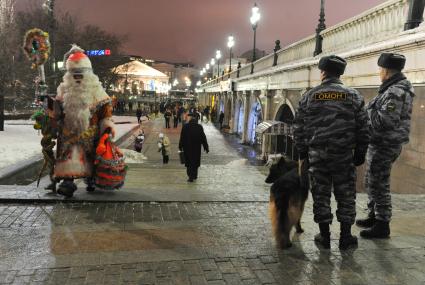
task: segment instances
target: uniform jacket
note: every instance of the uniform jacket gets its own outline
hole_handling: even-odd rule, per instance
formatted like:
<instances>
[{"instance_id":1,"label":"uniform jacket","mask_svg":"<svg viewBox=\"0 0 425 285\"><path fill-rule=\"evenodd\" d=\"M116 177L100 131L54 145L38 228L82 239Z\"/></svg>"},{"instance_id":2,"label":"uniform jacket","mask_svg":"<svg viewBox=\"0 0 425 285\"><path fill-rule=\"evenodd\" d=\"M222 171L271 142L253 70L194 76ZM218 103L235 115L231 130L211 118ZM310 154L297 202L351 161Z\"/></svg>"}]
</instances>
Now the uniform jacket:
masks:
<instances>
[{"instance_id":1,"label":"uniform jacket","mask_svg":"<svg viewBox=\"0 0 425 285\"><path fill-rule=\"evenodd\" d=\"M367 126L367 115L364 109L364 100L360 93L354 89L344 86L340 80L336 78L328 78L323 81L322 84L306 92L300 100L299 105L294 122L294 136L296 145L300 154L307 154L309 147L317 147L336 152L342 152L356 147L361 148L367 148L369 137Z\"/></svg>"},{"instance_id":2,"label":"uniform jacket","mask_svg":"<svg viewBox=\"0 0 425 285\"><path fill-rule=\"evenodd\" d=\"M383 83L379 89L379 93L367 106L367 110L371 135L371 143L377 145L401 145L409 142L410 125L414 92L413 88L411 84L402 73L398 73Z\"/></svg>"},{"instance_id":3,"label":"uniform jacket","mask_svg":"<svg viewBox=\"0 0 425 285\"><path fill-rule=\"evenodd\" d=\"M205 151L209 151L209 148L205 134L202 126L198 124L196 120L193 119L189 121L189 123L185 124L182 128L179 144L179 149L184 151L185 162L185 166L200 167L201 149L201 144Z\"/></svg>"}]
</instances>

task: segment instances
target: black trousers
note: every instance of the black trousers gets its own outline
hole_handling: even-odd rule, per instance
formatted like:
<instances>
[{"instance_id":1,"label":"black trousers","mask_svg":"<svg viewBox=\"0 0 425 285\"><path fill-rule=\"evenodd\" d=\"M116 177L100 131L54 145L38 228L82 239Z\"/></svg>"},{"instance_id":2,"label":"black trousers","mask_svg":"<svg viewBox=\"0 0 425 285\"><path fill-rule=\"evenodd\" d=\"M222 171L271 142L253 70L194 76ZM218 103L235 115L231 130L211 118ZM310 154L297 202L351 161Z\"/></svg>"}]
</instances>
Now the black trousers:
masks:
<instances>
[{"instance_id":1,"label":"black trousers","mask_svg":"<svg viewBox=\"0 0 425 285\"><path fill-rule=\"evenodd\" d=\"M170 128L170 119L168 118L169 119L165 119L166 128Z\"/></svg>"},{"instance_id":2,"label":"black trousers","mask_svg":"<svg viewBox=\"0 0 425 285\"><path fill-rule=\"evenodd\" d=\"M169 156L168 155L164 155L163 158L163 163L166 164L169 162Z\"/></svg>"},{"instance_id":3,"label":"black trousers","mask_svg":"<svg viewBox=\"0 0 425 285\"><path fill-rule=\"evenodd\" d=\"M173 123L174 125L173 124L174 128L177 128L178 124L178 119L174 119Z\"/></svg>"},{"instance_id":4,"label":"black trousers","mask_svg":"<svg viewBox=\"0 0 425 285\"><path fill-rule=\"evenodd\" d=\"M187 169L187 174L190 180L191 179L197 179L198 173L198 167L190 166L188 166Z\"/></svg>"}]
</instances>

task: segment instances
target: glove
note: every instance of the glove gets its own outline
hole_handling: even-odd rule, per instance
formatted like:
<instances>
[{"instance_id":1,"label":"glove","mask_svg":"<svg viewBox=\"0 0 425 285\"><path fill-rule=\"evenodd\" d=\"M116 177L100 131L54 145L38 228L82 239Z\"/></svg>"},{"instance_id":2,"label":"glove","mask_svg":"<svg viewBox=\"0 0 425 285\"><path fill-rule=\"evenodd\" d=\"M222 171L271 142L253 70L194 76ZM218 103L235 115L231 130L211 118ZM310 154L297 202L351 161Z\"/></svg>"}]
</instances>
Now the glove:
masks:
<instances>
[{"instance_id":1,"label":"glove","mask_svg":"<svg viewBox=\"0 0 425 285\"><path fill-rule=\"evenodd\" d=\"M365 162L365 158L367 151L367 147L365 148L360 148L356 147L354 151L353 158L353 162L355 166L359 166L363 164Z\"/></svg>"},{"instance_id":2,"label":"glove","mask_svg":"<svg viewBox=\"0 0 425 285\"><path fill-rule=\"evenodd\" d=\"M205 151L208 155L209 152L209 149L205 149Z\"/></svg>"}]
</instances>

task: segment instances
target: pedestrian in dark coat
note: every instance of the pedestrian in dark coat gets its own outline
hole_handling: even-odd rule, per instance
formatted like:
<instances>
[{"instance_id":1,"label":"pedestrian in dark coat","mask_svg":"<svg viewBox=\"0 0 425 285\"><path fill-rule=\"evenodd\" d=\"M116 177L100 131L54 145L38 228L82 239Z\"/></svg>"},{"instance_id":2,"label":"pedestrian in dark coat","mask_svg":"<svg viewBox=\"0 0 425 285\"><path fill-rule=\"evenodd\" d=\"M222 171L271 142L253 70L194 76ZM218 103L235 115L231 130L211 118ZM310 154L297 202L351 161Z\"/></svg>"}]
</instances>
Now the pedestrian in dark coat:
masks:
<instances>
[{"instance_id":1,"label":"pedestrian in dark coat","mask_svg":"<svg viewBox=\"0 0 425 285\"><path fill-rule=\"evenodd\" d=\"M170 119L172 115L169 109L167 109L164 114L165 122L165 128L170 128Z\"/></svg>"},{"instance_id":2,"label":"pedestrian in dark coat","mask_svg":"<svg viewBox=\"0 0 425 285\"><path fill-rule=\"evenodd\" d=\"M136 112L136 116L139 124L141 123L142 111L140 108L137 108Z\"/></svg>"},{"instance_id":3,"label":"pedestrian in dark coat","mask_svg":"<svg viewBox=\"0 0 425 285\"><path fill-rule=\"evenodd\" d=\"M174 109L172 114L173 116L173 127L176 128L177 128L179 120L178 117L178 110Z\"/></svg>"},{"instance_id":4,"label":"pedestrian in dark coat","mask_svg":"<svg viewBox=\"0 0 425 285\"><path fill-rule=\"evenodd\" d=\"M198 124L196 119L192 116L194 115L190 113L191 114L187 115L191 117L189 123L183 125L180 138L179 145L179 149L184 152L185 161L185 165L187 169L187 174L189 178L187 182L192 182L197 179L198 169L200 165L201 159L201 144L207 154L209 152L209 148L205 134L202 126Z\"/></svg>"}]
</instances>

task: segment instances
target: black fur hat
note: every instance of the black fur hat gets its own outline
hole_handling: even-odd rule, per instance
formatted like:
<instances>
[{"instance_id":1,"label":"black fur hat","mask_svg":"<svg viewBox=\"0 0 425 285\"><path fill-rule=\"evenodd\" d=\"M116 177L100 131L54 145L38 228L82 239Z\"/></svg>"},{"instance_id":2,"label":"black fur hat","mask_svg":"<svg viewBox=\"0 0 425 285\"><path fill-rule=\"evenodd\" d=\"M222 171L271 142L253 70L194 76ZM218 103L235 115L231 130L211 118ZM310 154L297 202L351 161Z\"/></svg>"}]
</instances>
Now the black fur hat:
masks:
<instances>
[{"instance_id":1,"label":"black fur hat","mask_svg":"<svg viewBox=\"0 0 425 285\"><path fill-rule=\"evenodd\" d=\"M338 56L334 55L329 55L331 56L326 56L321 58L319 62L318 68L323 71L331 73L338 76L344 74L344 73L347 63L344 59Z\"/></svg>"},{"instance_id":2,"label":"black fur hat","mask_svg":"<svg viewBox=\"0 0 425 285\"><path fill-rule=\"evenodd\" d=\"M405 56L401 54L389 53L382 53L379 58L378 61L378 66L389 69L392 69L400 71L404 68L406 60Z\"/></svg>"}]
</instances>

